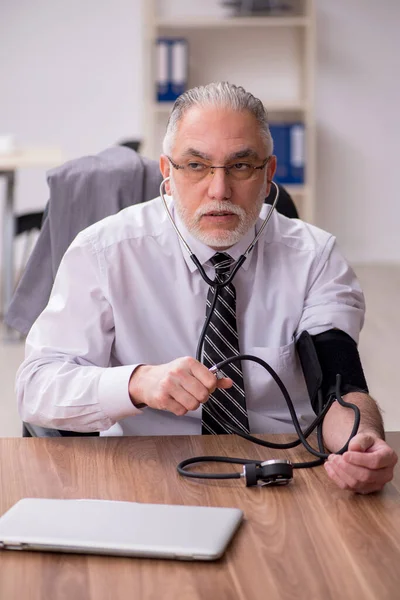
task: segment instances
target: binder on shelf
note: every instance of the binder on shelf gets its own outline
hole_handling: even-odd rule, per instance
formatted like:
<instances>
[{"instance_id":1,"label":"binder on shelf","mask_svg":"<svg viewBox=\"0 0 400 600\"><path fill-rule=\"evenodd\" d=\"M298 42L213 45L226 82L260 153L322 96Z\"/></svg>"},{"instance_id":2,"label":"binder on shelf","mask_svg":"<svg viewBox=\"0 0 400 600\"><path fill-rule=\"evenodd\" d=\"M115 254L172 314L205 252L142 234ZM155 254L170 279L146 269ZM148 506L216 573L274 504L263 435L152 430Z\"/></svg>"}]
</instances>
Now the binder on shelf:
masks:
<instances>
[{"instance_id":1,"label":"binder on shelf","mask_svg":"<svg viewBox=\"0 0 400 600\"><path fill-rule=\"evenodd\" d=\"M299 122L294 123L274 123L270 125L271 134L274 141L274 153L277 157L277 170L274 179L277 183L284 184L304 184L305 162L305 139L304 124Z\"/></svg>"},{"instance_id":2,"label":"binder on shelf","mask_svg":"<svg viewBox=\"0 0 400 600\"><path fill-rule=\"evenodd\" d=\"M274 178L275 182L280 184L289 183L289 154L287 129L287 125L284 123L275 123L270 125L270 131L274 144L274 148L273 152L277 159L277 166Z\"/></svg>"},{"instance_id":3,"label":"binder on shelf","mask_svg":"<svg viewBox=\"0 0 400 600\"><path fill-rule=\"evenodd\" d=\"M169 52L168 41L161 38L157 40L157 50L156 55L157 59L156 63L157 69L157 97L158 101L165 101L168 94L169 72L169 65L168 67L169 60L168 56Z\"/></svg>"},{"instance_id":4,"label":"binder on shelf","mask_svg":"<svg viewBox=\"0 0 400 600\"><path fill-rule=\"evenodd\" d=\"M187 89L188 69L188 44L186 39L182 38L159 38L157 41L157 102L173 102Z\"/></svg>"},{"instance_id":5,"label":"binder on shelf","mask_svg":"<svg viewBox=\"0 0 400 600\"><path fill-rule=\"evenodd\" d=\"M292 184L304 184L305 158L305 135L304 124L300 123L294 123L289 126L290 146L290 176Z\"/></svg>"},{"instance_id":6,"label":"binder on shelf","mask_svg":"<svg viewBox=\"0 0 400 600\"><path fill-rule=\"evenodd\" d=\"M171 45L171 80L172 92L176 98L186 90L188 75L188 49L187 40L183 39L176 39Z\"/></svg>"}]
</instances>

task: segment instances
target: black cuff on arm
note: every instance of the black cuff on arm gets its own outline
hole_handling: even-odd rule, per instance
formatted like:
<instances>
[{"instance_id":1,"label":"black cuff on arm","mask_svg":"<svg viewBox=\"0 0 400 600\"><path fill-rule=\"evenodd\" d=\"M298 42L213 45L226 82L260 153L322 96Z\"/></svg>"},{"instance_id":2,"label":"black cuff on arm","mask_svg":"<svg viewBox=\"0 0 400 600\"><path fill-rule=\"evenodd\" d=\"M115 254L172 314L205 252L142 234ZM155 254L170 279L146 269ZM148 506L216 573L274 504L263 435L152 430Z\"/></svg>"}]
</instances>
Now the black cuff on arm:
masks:
<instances>
[{"instance_id":1,"label":"black cuff on arm","mask_svg":"<svg viewBox=\"0 0 400 600\"><path fill-rule=\"evenodd\" d=\"M306 332L302 333L297 343L297 347L313 409L317 413L317 391L321 386L324 405L330 395L335 394L336 378L337 373L341 375L341 395L356 391L368 393L368 389L356 343L349 335L339 329L332 329L312 337Z\"/></svg>"}]
</instances>

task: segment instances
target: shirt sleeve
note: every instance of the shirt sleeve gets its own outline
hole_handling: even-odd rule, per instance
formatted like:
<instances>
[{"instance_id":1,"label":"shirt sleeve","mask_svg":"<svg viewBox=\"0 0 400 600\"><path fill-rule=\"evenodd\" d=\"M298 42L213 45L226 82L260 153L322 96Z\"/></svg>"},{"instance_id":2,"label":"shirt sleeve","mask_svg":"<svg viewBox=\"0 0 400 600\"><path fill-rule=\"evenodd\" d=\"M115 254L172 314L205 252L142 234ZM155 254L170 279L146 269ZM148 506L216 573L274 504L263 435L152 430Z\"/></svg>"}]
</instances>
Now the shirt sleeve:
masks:
<instances>
[{"instance_id":1,"label":"shirt sleeve","mask_svg":"<svg viewBox=\"0 0 400 600\"><path fill-rule=\"evenodd\" d=\"M104 292L105 285L101 284L101 271L97 253L90 240L83 231L76 239L65 254L57 273L48 305L31 328L26 341L25 359L17 372L16 389L21 420L46 427L85 432L107 430L117 421L125 417L142 413L131 402L128 391L129 378L137 365L110 367L111 350L114 339L114 327L113 312Z\"/></svg>"},{"instance_id":2,"label":"shirt sleeve","mask_svg":"<svg viewBox=\"0 0 400 600\"><path fill-rule=\"evenodd\" d=\"M358 343L360 332L364 323L365 309L365 303L363 293L353 270L348 264L338 249L335 238L330 236L319 257L316 261L316 267L310 275L310 281L304 304L302 315L297 330L297 338L305 329L313 336L333 328L340 329L349 335Z\"/></svg>"}]
</instances>

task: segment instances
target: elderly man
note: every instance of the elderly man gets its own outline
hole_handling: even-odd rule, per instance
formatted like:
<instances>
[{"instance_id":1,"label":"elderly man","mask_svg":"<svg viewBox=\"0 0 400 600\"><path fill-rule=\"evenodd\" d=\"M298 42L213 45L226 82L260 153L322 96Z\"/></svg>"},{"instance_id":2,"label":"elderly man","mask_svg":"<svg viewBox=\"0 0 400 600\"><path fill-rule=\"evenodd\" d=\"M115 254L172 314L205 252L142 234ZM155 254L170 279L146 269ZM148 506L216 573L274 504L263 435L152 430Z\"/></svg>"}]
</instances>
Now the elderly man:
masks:
<instances>
[{"instance_id":1,"label":"elderly man","mask_svg":"<svg viewBox=\"0 0 400 600\"><path fill-rule=\"evenodd\" d=\"M254 362L235 362L224 368L224 377L218 380L209 369L215 362L240 353L255 355L265 360L278 372L288 389L303 428L312 421L313 413L294 343L304 330L331 349L324 369L335 371L337 355L350 364L342 390L346 400L357 405L361 413L360 429L344 455L331 455L324 468L340 487L366 493L381 489L391 479L397 457L384 440L383 424L376 403L368 394L356 345L364 316L364 298L354 274L341 255L332 236L308 224L274 213L250 254L229 285L221 288L214 303L215 290L206 283L177 235L159 198L127 209L92 226L80 233L67 251L60 266L48 306L33 325L26 342L26 357L16 377L19 406L22 419L42 426L86 432L99 431L106 435L217 434L229 431L207 407L214 402L230 424L254 433L294 432L287 406L274 380ZM270 207L264 204L277 165L263 103L242 88L223 82L189 90L176 101L168 123L160 166L166 180L167 204L175 222L209 278L222 283L235 262L252 243ZM333 453L345 444L353 425L353 412L334 402L323 423L324 445ZM194 358L199 336L211 304L213 308L201 351L202 363Z\"/></svg>"}]
</instances>

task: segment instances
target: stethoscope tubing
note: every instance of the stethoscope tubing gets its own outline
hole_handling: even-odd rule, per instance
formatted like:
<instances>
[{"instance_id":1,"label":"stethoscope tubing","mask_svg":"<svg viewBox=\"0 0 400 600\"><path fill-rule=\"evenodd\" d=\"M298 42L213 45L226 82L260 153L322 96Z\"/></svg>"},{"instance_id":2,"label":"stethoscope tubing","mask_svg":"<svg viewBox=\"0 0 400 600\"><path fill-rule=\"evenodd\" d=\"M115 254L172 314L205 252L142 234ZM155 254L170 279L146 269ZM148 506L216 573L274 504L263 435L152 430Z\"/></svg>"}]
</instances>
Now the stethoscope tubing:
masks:
<instances>
[{"instance_id":1,"label":"stethoscope tubing","mask_svg":"<svg viewBox=\"0 0 400 600\"><path fill-rule=\"evenodd\" d=\"M306 468L320 465L328 458L329 454L325 452L322 435L322 425L323 419L331 406L335 398L331 397L323 407L322 394L319 390L319 413L304 433L301 428L290 396L284 384L272 367L260 358L250 355L239 355L228 358L213 366L210 370L216 374L223 367L233 362L244 360L250 360L259 364L266 369L277 384L287 404L298 438L292 442L284 444L277 444L259 439L231 425L214 405L209 406L210 411L231 433L235 433L247 440L262 446L277 449L289 449L301 444L318 459L310 462L293 463L293 468ZM236 273L251 252L268 223L277 204L279 196L279 188L275 182L271 182L276 190L275 198L261 227L253 240L244 253L235 263L228 278L220 282L209 278L201 264L182 235L174 220L166 202L164 190L166 182L171 179L167 177L160 183L160 195L166 211L172 225L188 254L197 267L203 280L215 290L213 301L202 329L197 347L196 358L201 362L202 349L205 335L221 289L225 287L231 283ZM237 478L241 475L236 473L228 474L214 474L210 475L185 471L187 466L200 462L214 461L247 464L261 462L247 459L232 459L228 457L213 457L194 457L181 462L178 466L178 472L184 476L215 479ZM342 399L340 391L341 377L337 374L335 396L341 406L351 408L355 414L354 424L348 441L336 454L342 454L348 449L348 445L353 436L357 433L360 421L360 411L356 405L346 402ZM316 427L318 431L318 443L319 451L315 450L306 440Z\"/></svg>"}]
</instances>

